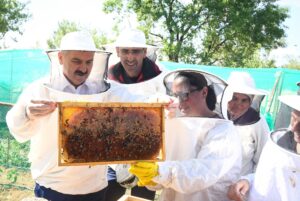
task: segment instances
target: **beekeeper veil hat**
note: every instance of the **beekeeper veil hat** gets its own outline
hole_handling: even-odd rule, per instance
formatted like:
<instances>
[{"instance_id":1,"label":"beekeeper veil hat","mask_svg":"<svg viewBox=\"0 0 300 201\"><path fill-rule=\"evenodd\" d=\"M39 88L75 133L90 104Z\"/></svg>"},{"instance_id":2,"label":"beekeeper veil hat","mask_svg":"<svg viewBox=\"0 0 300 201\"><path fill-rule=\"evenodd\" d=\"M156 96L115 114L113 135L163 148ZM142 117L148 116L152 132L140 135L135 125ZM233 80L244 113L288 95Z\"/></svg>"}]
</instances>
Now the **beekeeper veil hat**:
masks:
<instances>
[{"instance_id":1,"label":"beekeeper veil hat","mask_svg":"<svg viewBox=\"0 0 300 201\"><path fill-rule=\"evenodd\" d=\"M68 33L62 38L59 49L51 49L46 51L51 62L51 68L50 85L55 88L56 80L63 76L62 65L59 63L58 54L59 51L67 51L71 50L80 51L90 51L95 52L92 70L87 80L87 81L92 83L98 87L97 89L98 93L106 91L109 87L109 85L106 81L107 76L108 62L110 53L102 51L96 48L95 44L92 37L88 32L82 31L78 31L74 32Z\"/></svg>"}]
</instances>

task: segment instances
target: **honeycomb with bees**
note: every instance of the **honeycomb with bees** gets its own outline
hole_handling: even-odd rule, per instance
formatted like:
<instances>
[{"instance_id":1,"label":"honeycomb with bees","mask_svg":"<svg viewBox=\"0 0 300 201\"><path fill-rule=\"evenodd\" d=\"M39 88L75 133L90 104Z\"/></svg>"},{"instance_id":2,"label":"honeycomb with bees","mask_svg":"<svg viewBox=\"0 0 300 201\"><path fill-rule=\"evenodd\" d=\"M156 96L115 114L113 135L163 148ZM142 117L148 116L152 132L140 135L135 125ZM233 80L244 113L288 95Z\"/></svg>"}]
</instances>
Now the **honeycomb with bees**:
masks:
<instances>
[{"instance_id":1,"label":"honeycomb with bees","mask_svg":"<svg viewBox=\"0 0 300 201\"><path fill-rule=\"evenodd\" d=\"M84 103L64 102L59 104L59 165L83 165L121 163L128 163L139 160L148 161L157 161L164 160L164 115L163 104L155 103Z\"/></svg>"}]
</instances>

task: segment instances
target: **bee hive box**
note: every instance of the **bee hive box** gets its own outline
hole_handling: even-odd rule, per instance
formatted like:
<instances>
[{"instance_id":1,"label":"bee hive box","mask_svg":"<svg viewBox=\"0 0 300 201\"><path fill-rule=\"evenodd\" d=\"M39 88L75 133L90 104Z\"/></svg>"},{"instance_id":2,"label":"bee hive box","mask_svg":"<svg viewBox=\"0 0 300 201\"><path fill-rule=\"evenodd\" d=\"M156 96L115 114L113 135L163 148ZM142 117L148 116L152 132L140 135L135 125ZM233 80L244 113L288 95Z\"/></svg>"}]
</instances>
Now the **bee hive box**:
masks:
<instances>
[{"instance_id":1,"label":"bee hive box","mask_svg":"<svg viewBox=\"0 0 300 201\"><path fill-rule=\"evenodd\" d=\"M140 160L147 161L161 161L165 159L164 132L164 113L163 104L157 103L92 103L70 102L59 103L59 135L58 139L59 149L59 165L63 166L72 165L86 165L101 164L124 163L129 163Z\"/></svg>"}]
</instances>

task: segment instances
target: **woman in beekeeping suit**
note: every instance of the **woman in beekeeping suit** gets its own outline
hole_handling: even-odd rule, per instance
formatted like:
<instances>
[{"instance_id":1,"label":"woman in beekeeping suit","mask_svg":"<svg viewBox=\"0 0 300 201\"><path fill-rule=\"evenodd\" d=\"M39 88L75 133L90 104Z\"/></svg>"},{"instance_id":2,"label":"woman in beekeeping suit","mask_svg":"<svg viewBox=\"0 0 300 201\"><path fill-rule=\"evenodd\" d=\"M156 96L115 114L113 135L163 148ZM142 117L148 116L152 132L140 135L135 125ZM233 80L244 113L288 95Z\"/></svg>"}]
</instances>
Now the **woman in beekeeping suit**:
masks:
<instances>
[{"instance_id":1,"label":"woman in beekeeping suit","mask_svg":"<svg viewBox=\"0 0 300 201\"><path fill-rule=\"evenodd\" d=\"M222 92L226 84L223 80L211 74L200 71L192 70L179 70L170 73L165 77L164 82L166 88L169 95L175 97L178 111L175 117L166 119L165 123L166 161L157 163L147 162L138 162L130 167L130 171L138 177L139 180L138 185L145 185L149 188L154 189L163 189L159 200L168 201L211 201L228 200L225 195L230 184L234 182L240 176L241 164L241 146L240 141L232 122L221 118L219 111L216 111L217 102L217 98Z\"/></svg>"},{"instance_id":2,"label":"woman in beekeeping suit","mask_svg":"<svg viewBox=\"0 0 300 201\"><path fill-rule=\"evenodd\" d=\"M239 72L235 71L230 74L228 81L228 85L224 91L222 99L222 113L226 119L232 120L237 129L241 139L242 145L243 160L242 161L242 169L241 176L246 175L254 172L260 156L262 149L266 142L270 131L266 121L264 117L260 115L260 106L262 101L266 94L266 92L255 87L255 83L253 79L248 72Z\"/></svg>"},{"instance_id":3,"label":"woman in beekeeping suit","mask_svg":"<svg viewBox=\"0 0 300 201\"><path fill-rule=\"evenodd\" d=\"M279 129L271 133L263 150L255 173L240 180L231 188L229 194L232 200L239 201L243 201L250 188L250 191L248 201L296 201L300 200L300 155L300 99L300 95L286 95L278 97L282 103L292 108L290 126L286 129Z\"/></svg>"}]
</instances>

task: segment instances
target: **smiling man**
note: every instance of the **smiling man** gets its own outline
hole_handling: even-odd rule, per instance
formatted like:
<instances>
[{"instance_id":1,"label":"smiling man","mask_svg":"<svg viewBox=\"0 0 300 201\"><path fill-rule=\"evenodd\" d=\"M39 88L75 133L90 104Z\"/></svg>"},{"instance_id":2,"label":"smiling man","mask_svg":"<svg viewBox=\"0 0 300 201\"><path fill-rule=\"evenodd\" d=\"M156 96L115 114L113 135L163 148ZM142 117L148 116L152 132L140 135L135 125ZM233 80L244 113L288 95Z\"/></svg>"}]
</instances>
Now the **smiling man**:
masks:
<instances>
[{"instance_id":1,"label":"smiling man","mask_svg":"<svg viewBox=\"0 0 300 201\"><path fill-rule=\"evenodd\" d=\"M126 88L133 91L136 94L142 94L146 96L152 95L164 90L162 82L163 76L163 67L160 69L154 61L155 59L149 57L146 55L156 56L155 53L158 47L147 45L145 35L142 31L135 29L129 29L123 31L113 45L108 45L105 47L115 48L116 54L120 61L109 68L108 75L109 79L122 84L126 84ZM135 186L136 180L134 176L128 172L129 166L119 165L115 167L110 166L108 170L108 178L109 182L106 197L106 201L114 201L119 199L126 191L126 187L131 187L131 194L140 197L150 200L154 200L155 196L155 191L151 191L144 187Z\"/></svg>"},{"instance_id":2,"label":"smiling man","mask_svg":"<svg viewBox=\"0 0 300 201\"><path fill-rule=\"evenodd\" d=\"M121 33L117 40L115 44L117 55L120 59L120 62L110 67L108 77L110 79L118 82L127 84L143 82L143 81L148 80L158 75L162 72L157 65L151 60L147 56L147 49L152 48L156 48L153 46L147 45L144 33L142 31L134 29L129 29Z\"/></svg>"}]
</instances>

